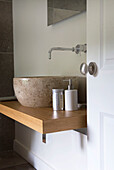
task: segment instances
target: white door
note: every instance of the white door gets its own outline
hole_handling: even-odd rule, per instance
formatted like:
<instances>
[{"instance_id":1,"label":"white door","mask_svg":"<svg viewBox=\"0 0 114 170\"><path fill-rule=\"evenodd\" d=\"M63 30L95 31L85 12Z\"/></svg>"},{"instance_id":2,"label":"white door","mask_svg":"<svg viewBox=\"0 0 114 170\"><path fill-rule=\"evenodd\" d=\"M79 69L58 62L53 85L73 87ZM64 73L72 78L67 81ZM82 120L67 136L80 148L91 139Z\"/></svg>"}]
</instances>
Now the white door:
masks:
<instances>
[{"instance_id":1,"label":"white door","mask_svg":"<svg viewBox=\"0 0 114 170\"><path fill-rule=\"evenodd\" d=\"M88 170L114 170L114 0L88 0L87 5L87 33L87 43L88 47L87 62L88 64L93 61L97 64L98 68L98 73L96 77L92 76L88 73L87 76L87 80L88 86L87 84L88 98Z\"/></svg>"}]
</instances>

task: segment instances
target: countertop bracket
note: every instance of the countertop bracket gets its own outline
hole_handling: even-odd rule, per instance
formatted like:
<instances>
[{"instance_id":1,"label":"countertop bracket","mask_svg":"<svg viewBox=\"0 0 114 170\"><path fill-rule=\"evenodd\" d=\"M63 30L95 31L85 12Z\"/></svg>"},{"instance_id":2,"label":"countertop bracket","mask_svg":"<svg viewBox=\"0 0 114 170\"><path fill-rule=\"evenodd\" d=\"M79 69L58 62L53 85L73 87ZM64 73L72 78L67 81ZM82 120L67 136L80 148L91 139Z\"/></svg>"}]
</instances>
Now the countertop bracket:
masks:
<instances>
[{"instance_id":1,"label":"countertop bracket","mask_svg":"<svg viewBox=\"0 0 114 170\"><path fill-rule=\"evenodd\" d=\"M46 134L42 134L42 142L46 144Z\"/></svg>"}]
</instances>

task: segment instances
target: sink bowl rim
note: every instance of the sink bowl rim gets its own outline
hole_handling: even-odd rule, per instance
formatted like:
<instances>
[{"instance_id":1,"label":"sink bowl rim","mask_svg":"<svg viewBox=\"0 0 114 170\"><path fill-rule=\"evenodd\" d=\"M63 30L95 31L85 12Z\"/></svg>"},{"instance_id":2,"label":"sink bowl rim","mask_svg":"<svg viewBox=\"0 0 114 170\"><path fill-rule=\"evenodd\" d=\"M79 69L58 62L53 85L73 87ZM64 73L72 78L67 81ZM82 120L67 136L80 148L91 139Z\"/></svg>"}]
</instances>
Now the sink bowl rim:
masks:
<instances>
[{"instance_id":1,"label":"sink bowl rim","mask_svg":"<svg viewBox=\"0 0 114 170\"><path fill-rule=\"evenodd\" d=\"M77 78L77 76L31 76L25 77L27 76L23 77L14 77L13 80L22 79L20 80L33 79L42 79L55 78L53 79L60 78L69 78L67 77L73 78Z\"/></svg>"}]
</instances>

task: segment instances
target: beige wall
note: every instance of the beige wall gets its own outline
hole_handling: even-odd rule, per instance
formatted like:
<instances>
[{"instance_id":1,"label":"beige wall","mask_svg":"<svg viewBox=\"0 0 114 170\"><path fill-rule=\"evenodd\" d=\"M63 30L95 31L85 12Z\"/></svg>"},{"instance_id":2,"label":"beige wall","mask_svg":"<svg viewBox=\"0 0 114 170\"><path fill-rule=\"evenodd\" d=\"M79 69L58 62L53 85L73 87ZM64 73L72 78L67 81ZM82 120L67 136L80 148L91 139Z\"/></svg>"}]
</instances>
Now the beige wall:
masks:
<instances>
[{"instance_id":1,"label":"beige wall","mask_svg":"<svg viewBox=\"0 0 114 170\"><path fill-rule=\"evenodd\" d=\"M81 56L71 52L53 52L52 57L52 61L48 60L48 51L51 47L56 46L68 47L72 47L79 43L86 43L86 17L85 13L78 15L66 20L52 26L47 26L47 0L14 0L14 41L15 49L14 47L15 57L15 76L30 75L80 75L79 68L82 61L85 61L85 53Z\"/></svg>"},{"instance_id":2,"label":"beige wall","mask_svg":"<svg viewBox=\"0 0 114 170\"><path fill-rule=\"evenodd\" d=\"M48 60L48 51L51 47L56 46L70 47L74 46L79 43L86 43L86 16L85 12L80 15L75 16L52 26L47 27L47 0L13 0L13 6L14 28L14 45L15 67L15 76L40 75L80 75L79 68L80 65L86 58L84 53L82 56L69 52L53 52L52 57L52 61ZM74 131L69 131L51 134L47 135L47 144L43 144L41 140L41 134L19 124L16 124L16 137L14 145L15 150L34 165L38 170L53 170L51 169L60 170L77 170L75 169L83 170L87 170L86 159L86 144L87 140L86 136Z\"/></svg>"}]
</instances>

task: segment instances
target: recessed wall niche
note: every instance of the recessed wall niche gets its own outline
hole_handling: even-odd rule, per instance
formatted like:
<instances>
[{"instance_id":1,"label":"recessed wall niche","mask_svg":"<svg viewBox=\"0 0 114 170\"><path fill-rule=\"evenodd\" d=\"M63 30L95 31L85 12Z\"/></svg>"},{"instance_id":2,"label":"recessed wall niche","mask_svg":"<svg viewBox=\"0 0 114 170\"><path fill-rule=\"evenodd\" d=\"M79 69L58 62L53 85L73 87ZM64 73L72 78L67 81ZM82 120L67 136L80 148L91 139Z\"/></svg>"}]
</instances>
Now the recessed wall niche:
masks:
<instances>
[{"instance_id":1,"label":"recessed wall niche","mask_svg":"<svg viewBox=\"0 0 114 170\"><path fill-rule=\"evenodd\" d=\"M77 15L85 11L86 11L86 0L47 0L48 8L48 26L56 23L63 20L75 15Z\"/></svg>"}]
</instances>

